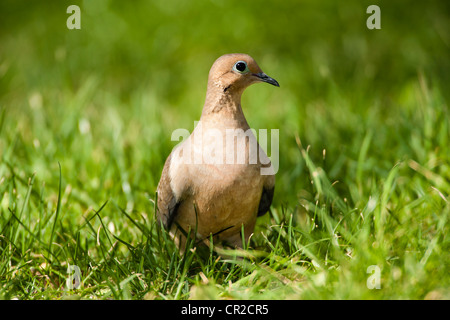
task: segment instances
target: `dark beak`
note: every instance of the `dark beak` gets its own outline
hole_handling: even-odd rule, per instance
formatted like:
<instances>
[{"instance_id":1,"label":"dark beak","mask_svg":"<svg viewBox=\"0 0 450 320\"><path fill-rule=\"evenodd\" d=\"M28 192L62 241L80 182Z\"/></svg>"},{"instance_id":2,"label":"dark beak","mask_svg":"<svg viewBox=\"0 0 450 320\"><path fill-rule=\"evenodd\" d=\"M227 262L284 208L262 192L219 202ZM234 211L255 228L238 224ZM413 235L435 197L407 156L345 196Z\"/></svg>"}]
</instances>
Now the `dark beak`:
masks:
<instances>
[{"instance_id":1,"label":"dark beak","mask_svg":"<svg viewBox=\"0 0 450 320\"><path fill-rule=\"evenodd\" d=\"M274 79L270 77L266 74L262 72L260 73L254 74L260 81L268 83L278 87L280 87L279 83Z\"/></svg>"}]
</instances>

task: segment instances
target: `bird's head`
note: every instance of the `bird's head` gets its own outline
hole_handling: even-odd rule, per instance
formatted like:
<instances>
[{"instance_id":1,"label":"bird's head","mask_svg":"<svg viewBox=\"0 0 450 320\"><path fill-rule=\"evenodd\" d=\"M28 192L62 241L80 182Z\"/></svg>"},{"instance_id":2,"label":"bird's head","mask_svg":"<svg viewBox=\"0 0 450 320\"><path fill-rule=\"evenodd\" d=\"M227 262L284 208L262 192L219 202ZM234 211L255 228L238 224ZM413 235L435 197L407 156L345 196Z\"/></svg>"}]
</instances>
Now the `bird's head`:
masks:
<instances>
[{"instance_id":1,"label":"bird's head","mask_svg":"<svg viewBox=\"0 0 450 320\"><path fill-rule=\"evenodd\" d=\"M279 87L279 83L274 79L264 73L253 58L246 54L226 54L217 59L211 68L209 75L209 84L219 88L225 92L242 92L245 88L254 83L265 82L273 85Z\"/></svg>"}]
</instances>

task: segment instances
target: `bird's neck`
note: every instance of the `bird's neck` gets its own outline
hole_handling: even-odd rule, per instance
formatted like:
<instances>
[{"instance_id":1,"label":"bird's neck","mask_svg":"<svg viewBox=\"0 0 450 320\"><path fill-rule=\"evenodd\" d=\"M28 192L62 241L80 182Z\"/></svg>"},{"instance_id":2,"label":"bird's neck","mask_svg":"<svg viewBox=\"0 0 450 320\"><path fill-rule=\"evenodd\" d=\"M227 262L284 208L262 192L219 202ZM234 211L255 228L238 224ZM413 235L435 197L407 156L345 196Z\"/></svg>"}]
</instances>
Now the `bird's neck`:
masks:
<instances>
[{"instance_id":1,"label":"bird's neck","mask_svg":"<svg viewBox=\"0 0 450 320\"><path fill-rule=\"evenodd\" d=\"M231 88L233 87L225 88L212 84L208 84L208 87L205 102L202 113L202 118L206 118L210 116L218 116L226 118L230 118L238 120L245 120L245 118L241 106L241 102L242 90L235 90L238 88Z\"/></svg>"}]
</instances>

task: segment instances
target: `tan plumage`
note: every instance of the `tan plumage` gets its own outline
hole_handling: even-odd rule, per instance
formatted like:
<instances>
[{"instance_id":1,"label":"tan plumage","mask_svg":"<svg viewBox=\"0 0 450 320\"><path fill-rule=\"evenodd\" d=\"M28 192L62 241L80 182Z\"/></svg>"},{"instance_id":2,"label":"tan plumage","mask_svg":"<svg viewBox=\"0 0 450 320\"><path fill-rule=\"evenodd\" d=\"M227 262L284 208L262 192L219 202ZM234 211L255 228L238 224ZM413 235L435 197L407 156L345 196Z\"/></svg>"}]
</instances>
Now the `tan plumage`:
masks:
<instances>
[{"instance_id":1,"label":"tan plumage","mask_svg":"<svg viewBox=\"0 0 450 320\"><path fill-rule=\"evenodd\" d=\"M250 56L243 54L228 54L217 59L210 70L206 98L200 121L190 136L175 148L166 160L157 189L157 216L161 224L170 231L183 251L185 240L183 234L197 230L197 238L207 240L213 235L215 244L223 241L238 248L242 245L241 228L243 224L246 242L253 231L257 216L267 212L272 201L275 181L275 174L261 175L261 167L270 168L271 164L264 151L260 149L255 137L249 128L241 107L241 96L245 88L256 82L265 82L279 86L275 80L267 76ZM251 145L256 146L260 153L256 163L249 160L253 150ZM227 139L236 143L226 143ZM237 148L242 145L245 150Z\"/></svg>"}]
</instances>

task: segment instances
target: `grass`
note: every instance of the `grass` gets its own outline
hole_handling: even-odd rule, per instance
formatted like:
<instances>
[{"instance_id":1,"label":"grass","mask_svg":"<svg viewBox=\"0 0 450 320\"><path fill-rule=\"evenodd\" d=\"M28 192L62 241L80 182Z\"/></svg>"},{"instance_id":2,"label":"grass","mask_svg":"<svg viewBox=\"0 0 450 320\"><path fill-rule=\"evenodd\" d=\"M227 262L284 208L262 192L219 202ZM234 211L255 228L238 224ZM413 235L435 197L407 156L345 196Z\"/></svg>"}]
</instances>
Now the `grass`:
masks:
<instances>
[{"instance_id":1,"label":"grass","mask_svg":"<svg viewBox=\"0 0 450 320\"><path fill-rule=\"evenodd\" d=\"M0 86L0 299L419 299L450 299L449 261L450 163L449 65L446 4L432 2L404 10L401 4L381 4L382 30L370 31L365 28L365 5L355 1L342 6L328 0L320 4L268 3L254 12L249 4L180 4L168 7L140 2L138 8L118 2L82 2L82 30L69 32L65 26L67 4L36 3L31 5L5 1L0 7L1 16ZM155 191L166 156L174 145L169 136L176 127L191 130L201 111L209 66L220 53L244 51L253 55L266 73L280 81L281 88L259 85L249 88L243 98L243 109L252 128L280 129L280 165L271 213L261 217L245 250L231 252L223 259L208 248L192 248L180 256L168 235L157 228L154 216ZM65 290L69 265L79 266L82 286L73 290ZM369 289L373 265L380 271L380 289ZM228 29L226 16L231 17L237 27ZM270 18L271 26L260 22Z\"/></svg>"}]
</instances>

